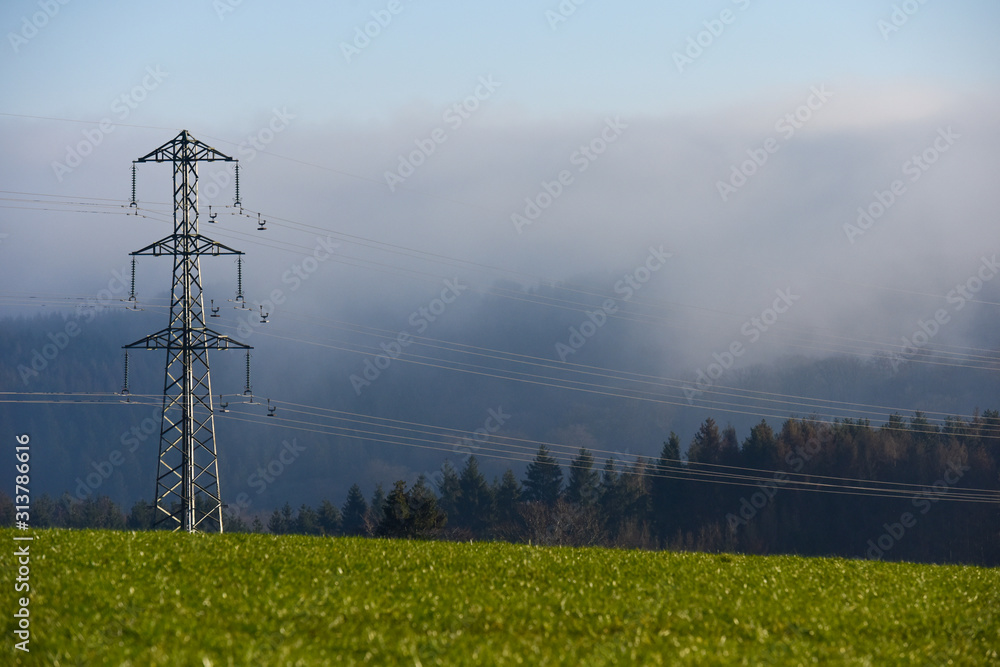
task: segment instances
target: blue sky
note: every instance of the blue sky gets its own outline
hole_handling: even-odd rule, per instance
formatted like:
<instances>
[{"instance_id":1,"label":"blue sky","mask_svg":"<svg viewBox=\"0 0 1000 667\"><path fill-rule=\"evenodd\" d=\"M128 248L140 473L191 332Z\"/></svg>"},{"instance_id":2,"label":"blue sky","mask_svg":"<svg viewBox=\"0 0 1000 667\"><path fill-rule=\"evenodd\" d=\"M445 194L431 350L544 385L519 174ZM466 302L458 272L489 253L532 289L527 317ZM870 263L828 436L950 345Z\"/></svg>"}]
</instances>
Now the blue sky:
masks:
<instances>
[{"instance_id":1,"label":"blue sky","mask_svg":"<svg viewBox=\"0 0 1000 667\"><path fill-rule=\"evenodd\" d=\"M553 30L545 12L558 11L559 2L512 1L498 4L399 0L400 12L348 63L340 47L391 3L380 1L266 3L259 0L207 0L165 3L51 1L60 9L37 34L14 50L9 33L20 33L23 19L41 11L37 2L7 1L0 12L0 23L7 37L2 53L4 112L92 119L105 112L111 100L137 83L147 65L169 72L168 98L140 111L130 122L175 126L178 118L213 131L246 121L276 105L295 109L303 120L317 123L388 118L418 104L440 107L462 96L480 75L491 74L504 83L503 99L511 108L530 117L609 113L650 114L681 112L738 104L755 97L824 81L859 80L874 82L912 80L965 88L995 86L1000 67L993 31L1000 22L1000 5L989 1L924 2L899 30L884 40L877 23L890 17L895 3L856 0L834 3L768 2L611 2L587 0ZM735 18L683 73L678 73L673 57L725 10Z\"/></svg>"}]
</instances>

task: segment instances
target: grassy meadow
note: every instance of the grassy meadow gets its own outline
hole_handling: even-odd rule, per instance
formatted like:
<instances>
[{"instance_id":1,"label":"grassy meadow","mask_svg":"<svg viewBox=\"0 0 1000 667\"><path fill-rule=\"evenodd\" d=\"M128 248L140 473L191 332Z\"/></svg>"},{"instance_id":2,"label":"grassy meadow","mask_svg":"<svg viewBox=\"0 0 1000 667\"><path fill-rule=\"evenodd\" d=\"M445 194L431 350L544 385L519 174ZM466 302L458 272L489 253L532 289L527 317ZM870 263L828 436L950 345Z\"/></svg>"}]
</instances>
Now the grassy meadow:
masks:
<instances>
[{"instance_id":1,"label":"grassy meadow","mask_svg":"<svg viewBox=\"0 0 1000 667\"><path fill-rule=\"evenodd\" d=\"M939 566L828 559L537 547L499 543L458 543L234 534L206 535L96 531L36 530L31 545L31 653L13 650L15 621L8 613L4 664L121 665L525 664L529 665L690 664L738 664L977 665L1000 663L1000 570L959 566ZM2 560L9 582L6 606L15 611L13 548L5 548ZM18 533L2 529L0 533L9 546Z\"/></svg>"}]
</instances>

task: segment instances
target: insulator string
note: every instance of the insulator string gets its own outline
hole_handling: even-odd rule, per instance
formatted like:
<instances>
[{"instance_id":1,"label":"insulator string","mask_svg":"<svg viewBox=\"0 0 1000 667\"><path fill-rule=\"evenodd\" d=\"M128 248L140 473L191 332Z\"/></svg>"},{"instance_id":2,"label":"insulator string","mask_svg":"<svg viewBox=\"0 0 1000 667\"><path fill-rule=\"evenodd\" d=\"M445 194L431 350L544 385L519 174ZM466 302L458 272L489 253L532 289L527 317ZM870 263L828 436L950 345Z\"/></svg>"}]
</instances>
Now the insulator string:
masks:
<instances>
[{"instance_id":1,"label":"insulator string","mask_svg":"<svg viewBox=\"0 0 1000 667\"><path fill-rule=\"evenodd\" d=\"M241 206L240 187L240 179L239 181L240 169L238 162L235 167L235 194L234 205Z\"/></svg>"},{"instance_id":2,"label":"insulator string","mask_svg":"<svg viewBox=\"0 0 1000 667\"><path fill-rule=\"evenodd\" d=\"M132 164L132 179L131 196L130 207L137 209L136 190L136 165L134 161Z\"/></svg>"}]
</instances>

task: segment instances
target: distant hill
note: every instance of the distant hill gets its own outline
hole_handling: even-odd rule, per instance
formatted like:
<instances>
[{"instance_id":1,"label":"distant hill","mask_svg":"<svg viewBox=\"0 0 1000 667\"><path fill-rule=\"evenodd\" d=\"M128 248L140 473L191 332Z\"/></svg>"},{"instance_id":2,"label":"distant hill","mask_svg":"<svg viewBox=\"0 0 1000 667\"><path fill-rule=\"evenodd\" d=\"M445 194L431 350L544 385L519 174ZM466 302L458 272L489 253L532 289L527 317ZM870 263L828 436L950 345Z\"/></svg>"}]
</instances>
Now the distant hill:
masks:
<instances>
[{"instance_id":1,"label":"distant hill","mask_svg":"<svg viewBox=\"0 0 1000 667\"><path fill-rule=\"evenodd\" d=\"M322 497L341 502L351 484L359 482L368 496L376 484L437 472L447 458L459 468L466 450L476 451L482 471L490 482L511 466L520 477L527 460L495 459L470 436L498 411L505 415L499 434L588 448L624 459L656 456L669 431L678 432L685 448L706 416L734 426L741 441L764 413L776 429L785 418L815 412L786 400L769 408L739 408L731 397L704 395L691 407L677 389L670 403L623 398L612 394L635 394L635 389L664 392L662 388L568 373L554 350L587 317L577 310L549 308L472 291L430 326L392 310L355 303L335 317L383 330L387 338L373 338L372 332L280 317L254 331L253 386L256 397L466 431L465 442L457 434L443 451L378 442L360 422L349 425L356 437L336 437L299 429L289 421L264 428L219 416L216 427L224 498L248 492L256 509L267 512L288 502L316 504ZM159 407L112 402L104 405L34 403L0 403L0 420L8 434L28 431L37 445L35 493L101 493L127 509L138 498L151 498L156 459ZM734 368L719 383L771 393L896 408L966 414L1000 404L1000 375L952 366L904 362L895 369L879 358L786 356L769 365ZM161 311L130 313L117 310L89 315L54 315L0 319L0 391L112 393L123 387L123 345L163 326ZM679 377L694 382L692 362L660 330L641 319L611 319L568 362L652 376ZM161 394L164 352L137 351L131 355L130 383L133 394ZM239 395L244 390L244 359L238 352L213 353L213 393ZM258 473L293 441L298 455L282 469L281 478L262 485ZM476 346L474 355L422 344L419 335ZM383 352L399 331L416 340L397 357ZM356 381L379 353L384 355L377 377L359 388ZM501 360L492 350L517 352L530 366ZM995 346L990 329L983 327L982 347ZM863 419L869 409L858 406L846 414ZM584 391L548 386L573 381ZM530 291L540 297L554 296L550 287ZM282 418L310 420L285 409ZM491 377L516 373L521 382ZM327 346L307 345L289 338L321 342ZM500 286L513 292L530 292L511 285ZM368 354L349 351L363 345Z\"/></svg>"}]
</instances>

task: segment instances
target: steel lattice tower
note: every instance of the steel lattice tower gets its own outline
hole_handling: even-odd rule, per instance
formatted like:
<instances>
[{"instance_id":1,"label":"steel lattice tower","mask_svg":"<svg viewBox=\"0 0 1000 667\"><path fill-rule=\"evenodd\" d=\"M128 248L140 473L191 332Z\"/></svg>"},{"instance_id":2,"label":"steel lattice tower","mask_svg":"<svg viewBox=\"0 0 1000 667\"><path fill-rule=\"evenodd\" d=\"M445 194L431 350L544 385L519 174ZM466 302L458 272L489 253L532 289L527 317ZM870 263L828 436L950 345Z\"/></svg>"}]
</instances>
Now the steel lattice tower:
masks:
<instances>
[{"instance_id":1,"label":"steel lattice tower","mask_svg":"<svg viewBox=\"0 0 1000 667\"><path fill-rule=\"evenodd\" d=\"M178 136L134 162L173 162L174 234L130 254L134 256L170 256L174 257L169 323L165 329L123 347L167 350L155 501L154 526L165 525L173 530L222 532L222 505L218 470L208 349L253 349L206 326L201 281L200 256L205 255L240 255L244 254L201 235L198 228L198 161L237 161L197 140L184 130Z\"/></svg>"}]
</instances>

